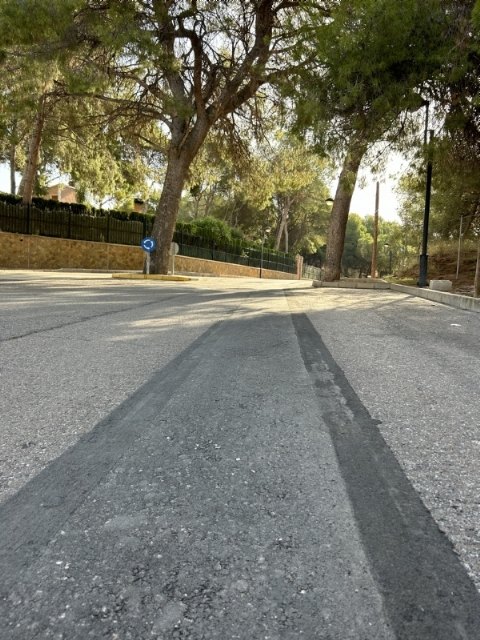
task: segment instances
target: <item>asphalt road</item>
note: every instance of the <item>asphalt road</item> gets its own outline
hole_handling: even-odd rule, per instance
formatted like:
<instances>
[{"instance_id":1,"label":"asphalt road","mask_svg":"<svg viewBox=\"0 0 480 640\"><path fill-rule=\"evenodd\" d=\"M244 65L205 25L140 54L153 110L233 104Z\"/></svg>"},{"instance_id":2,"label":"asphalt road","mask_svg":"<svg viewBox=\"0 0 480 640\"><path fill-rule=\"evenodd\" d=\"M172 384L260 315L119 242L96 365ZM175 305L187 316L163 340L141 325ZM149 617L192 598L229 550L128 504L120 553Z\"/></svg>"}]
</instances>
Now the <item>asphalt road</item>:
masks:
<instances>
[{"instance_id":1,"label":"asphalt road","mask_svg":"<svg viewBox=\"0 0 480 640\"><path fill-rule=\"evenodd\" d=\"M0 273L0 498L0 639L199 639L446 640L480 639L480 548L478 351L480 316L395 293L313 289L306 283L207 278L185 284L116 282L98 277Z\"/></svg>"}]
</instances>

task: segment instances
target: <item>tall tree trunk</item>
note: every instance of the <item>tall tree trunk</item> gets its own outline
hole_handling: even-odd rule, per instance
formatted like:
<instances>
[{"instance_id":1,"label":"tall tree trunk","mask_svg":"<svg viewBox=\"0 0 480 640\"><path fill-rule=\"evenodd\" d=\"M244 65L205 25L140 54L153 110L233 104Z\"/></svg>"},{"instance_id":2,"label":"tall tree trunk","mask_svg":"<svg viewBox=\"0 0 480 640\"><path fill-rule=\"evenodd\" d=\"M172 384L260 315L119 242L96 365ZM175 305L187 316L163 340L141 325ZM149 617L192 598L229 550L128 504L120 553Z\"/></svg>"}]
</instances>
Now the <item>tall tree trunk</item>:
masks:
<instances>
[{"instance_id":1,"label":"tall tree trunk","mask_svg":"<svg viewBox=\"0 0 480 640\"><path fill-rule=\"evenodd\" d=\"M291 199L287 196L284 198L279 198L281 205L281 218L278 230L277 231L274 249L278 251L280 247L282 236L283 234L285 238L285 252L288 252L288 219L291 203Z\"/></svg>"},{"instance_id":2,"label":"tall tree trunk","mask_svg":"<svg viewBox=\"0 0 480 640\"><path fill-rule=\"evenodd\" d=\"M13 196L16 192L16 176L15 172L16 166L16 146L12 143L10 147L9 158L10 180L10 191Z\"/></svg>"},{"instance_id":3,"label":"tall tree trunk","mask_svg":"<svg viewBox=\"0 0 480 640\"><path fill-rule=\"evenodd\" d=\"M281 239L284 231L285 222L285 218L283 214L283 212L281 218L277 232L275 241L274 248L277 252L279 250L280 246Z\"/></svg>"},{"instance_id":4,"label":"tall tree trunk","mask_svg":"<svg viewBox=\"0 0 480 640\"><path fill-rule=\"evenodd\" d=\"M179 119L174 125L176 130L172 133L172 140L169 148L166 174L159 203L157 207L155 219L152 231L152 235L157 244L155 251L151 253L150 273L157 274L167 274L169 266L169 254L182 194L191 164L196 156L209 130L210 126L206 119L198 119L191 133L186 136L182 136L187 124Z\"/></svg>"},{"instance_id":5,"label":"tall tree trunk","mask_svg":"<svg viewBox=\"0 0 480 640\"><path fill-rule=\"evenodd\" d=\"M338 183L332 210L328 234L324 278L327 281L339 280L341 272L341 261L344 248L345 235L351 201L355 187L360 163L367 149L365 140L354 137L349 144Z\"/></svg>"},{"instance_id":6,"label":"tall tree trunk","mask_svg":"<svg viewBox=\"0 0 480 640\"><path fill-rule=\"evenodd\" d=\"M198 196L194 198L194 216L193 214L194 219L198 218L199 217L199 213L200 203L201 196Z\"/></svg>"},{"instance_id":7,"label":"tall tree trunk","mask_svg":"<svg viewBox=\"0 0 480 640\"><path fill-rule=\"evenodd\" d=\"M45 122L47 97L45 92L38 101L38 108L35 119L32 133L29 144L27 160L26 164L19 188L19 192L22 197L22 204L31 204L39 160L42 137Z\"/></svg>"},{"instance_id":8,"label":"tall tree trunk","mask_svg":"<svg viewBox=\"0 0 480 640\"><path fill-rule=\"evenodd\" d=\"M181 198L184 185L186 181L189 164L186 158L182 158L182 154L177 154L176 150L169 154L165 178L159 203L157 209L152 234L157 244L156 250L151 254L150 273L167 274L169 266L169 255L170 245L172 241Z\"/></svg>"}]
</instances>

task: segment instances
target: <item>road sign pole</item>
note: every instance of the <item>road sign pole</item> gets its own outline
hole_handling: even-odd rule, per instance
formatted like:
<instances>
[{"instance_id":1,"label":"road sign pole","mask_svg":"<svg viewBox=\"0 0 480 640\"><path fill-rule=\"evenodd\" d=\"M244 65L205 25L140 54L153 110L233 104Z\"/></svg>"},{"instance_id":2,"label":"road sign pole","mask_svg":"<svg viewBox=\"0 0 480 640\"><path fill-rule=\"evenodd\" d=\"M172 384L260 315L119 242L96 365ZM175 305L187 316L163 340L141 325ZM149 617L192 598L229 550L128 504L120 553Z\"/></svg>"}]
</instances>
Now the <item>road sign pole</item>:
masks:
<instances>
[{"instance_id":1,"label":"road sign pole","mask_svg":"<svg viewBox=\"0 0 480 640\"><path fill-rule=\"evenodd\" d=\"M146 252L146 264L145 269L146 275L150 275L151 257L151 253L155 250L156 246L156 242L154 238L146 237L142 239L140 244L141 248Z\"/></svg>"},{"instance_id":2,"label":"road sign pole","mask_svg":"<svg viewBox=\"0 0 480 640\"><path fill-rule=\"evenodd\" d=\"M172 257L172 275L176 274L175 273L175 257L179 251L179 245L175 242L171 242L169 255L173 256Z\"/></svg>"}]
</instances>

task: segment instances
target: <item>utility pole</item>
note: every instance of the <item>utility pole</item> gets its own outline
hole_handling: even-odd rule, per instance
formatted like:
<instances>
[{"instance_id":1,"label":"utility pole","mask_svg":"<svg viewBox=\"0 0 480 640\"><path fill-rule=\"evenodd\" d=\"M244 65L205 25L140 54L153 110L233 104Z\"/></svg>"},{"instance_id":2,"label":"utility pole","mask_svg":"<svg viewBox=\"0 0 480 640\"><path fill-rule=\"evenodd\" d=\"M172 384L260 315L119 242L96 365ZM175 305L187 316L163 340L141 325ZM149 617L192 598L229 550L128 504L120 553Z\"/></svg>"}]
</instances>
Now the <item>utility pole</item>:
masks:
<instances>
[{"instance_id":1,"label":"utility pole","mask_svg":"<svg viewBox=\"0 0 480 640\"><path fill-rule=\"evenodd\" d=\"M376 186L375 209L374 221L373 238L372 262L371 267L371 277L376 279L377 275L377 266L378 244L378 233L379 211L379 202L380 188L380 184L377 180Z\"/></svg>"}]
</instances>

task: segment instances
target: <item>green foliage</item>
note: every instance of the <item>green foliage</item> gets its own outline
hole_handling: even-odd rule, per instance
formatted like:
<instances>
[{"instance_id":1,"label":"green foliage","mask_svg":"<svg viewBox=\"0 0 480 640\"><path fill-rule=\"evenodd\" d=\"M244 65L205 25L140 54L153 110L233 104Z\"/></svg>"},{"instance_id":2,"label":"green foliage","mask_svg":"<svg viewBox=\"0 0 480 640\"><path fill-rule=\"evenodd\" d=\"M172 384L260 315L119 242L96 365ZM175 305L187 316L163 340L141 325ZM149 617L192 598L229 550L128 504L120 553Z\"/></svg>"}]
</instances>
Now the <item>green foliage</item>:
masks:
<instances>
[{"instance_id":1,"label":"green foliage","mask_svg":"<svg viewBox=\"0 0 480 640\"><path fill-rule=\"evenodd\" d=\"M453 141L448 135L437 141L433 162L433 176L429 231L430 240L450 240L458 237L460 221L460 216L464 217L463 233L471 236L480 233L480 188L479 184L480 168L480 157L476 158L466 144ZM410 244L419 247L421 240L425 203L425 165L419 164L400 180L398 189L401 202L401 210L400 214L406 236Z\"/></svg>"},{"instance_id":2,"label":"green foliage","mask_svg":"<svg viewBox=\"0 0 480 640\"><path fill-rule=\"evenodd\" d=\"M12 205L20 204L21 200L21 198L20 197L13 194L5 193L0 192L0 201L4 202L8 204L14 204Z\"/></svg>"},{"instance_id":3,"label":"green foliage","mask_svg":"<svg viewBox=\"0 0 480 640\"><path fill-rule=\"evenodd\" d=\"M373 249L374 217L370 216L364 218L356 214L351 214L348 220L342 262L342 271L345 276L357 275L362 276L370 275ZM377 242L377 268L380 275L387 275L405 265L405 255L403 229L399 223L384 220L379 218Z\"/></svg>"},{"instance_id":4,"label":"green foliage","mask_svg":"<svg viewBox=\"0 0 480 640\"><path fill-rule=\"evenodd\" d=\"M206 217L195 219L191 224L192 233L219 243L228 243L232 241L232 232L230 227L223 221L211 216L206 216Z\"/></svg>"},{"instance_id":5,"label":"green foliage","mask_svg":"<svg viewBox=\"0 0 480 640\"><path fill-rule=\"evenodd\" d=\"M64 34L70 27L74 12L80 8L83 3L79 0L64 0L60 2L53 0L22 0L22 2L12 2L8 0L0 0L0 27L3 40L5 46L22 44L26 45L33 44L40 40L50 41L52 49L58 48L59 40L59 34Z\"/></svg>"},{"instance_id":6,"label":"green foliage","mask_svg":"<svg viewBox=\"0 0 480 640\"><path fill-rule=\"evenodd\" d=\"M449 49L444 37L448 26L442 0L340 0L332 9L329 21L308 28L310 37L307 46L311 47L318 65L315 69L305 68L299 76L301 94L297 100L298 126L312 128L319 138L337 145L342 138L351 136L353 131L363 131L368 140L373 141L390 129L401 111L418 104L418 88L438 67L440 60L444 59ZM397 127L393 135L399 135Z\"/></svg>"},{"instance_id":7,"label":"green foliage","mask_svg":"<svg viewBox=\"0 0 480 640\"><path fill-rule=\"evenodd\" d=\"M448 3L450 30L448 41L451 45L451 54L443 60L439 70L431 79L433 97L441 109L442 127L436 134L433 157L433 186L430 221L430 240L447 240L458 237L460 217L464 216L464 232L471 234L480 232L480 85L480 3L469 0ZM399 186L403 204L402 219L408 232L414 234L418 243L420 239L425 197L425 157L419 154L419 159Z\"/></svg>"},{"instance_id":8,"label":"green foliage","mask_svg":"<svg viewBox=\"0 0 480 640\"><path fill-rule=\"evenodd\" d=\"M276 127L268 132L268 136L262 144L257 143L248 148L249 140L238 140L235 147L226 146L226 140L211 136L192 166L189 179L190 190L182 200L180 220L194 223L206 215L225 221L238 237L248 236L254 242L260 241L266 228L271 228L266 240L268 246L274 245L277 229L283 215L288 215L289 247L292 251L311 251L325 242L324 236L330 210L325 201L328 195L327 180L329 176L326 162L314 153L303 143Z\"/></svg>"},{"instance_id":9,"label":"green foliage","mask_svg":"<svg viewBox=\"0 0 480 640\"><path fill-rule=\"evenodd\" d=\"M367 230L364 219L355 214L351 214L348 219L342 258L342 270L345 276L351 275L353 271L358 271L360 275L366 275L370 272L371 248L374 239Z\"/></svg>"},{"instance_id":10,"label":"green foliage","mask_svg":"<svg viewBox=\"0 0 480 640\"><path fill-rule=\"evenodd\" d=\"M244 236L242 232L238 229L231 227L223 221L213 218L206 217L190 221L178 221L176 225L176 231L181 234L187 244L189 240L202 243L206 247L210 247L214 246L234 253L243 253L246 257L250 255L251 257L259 260L261 251L261 241L254 241ZM265 242L265 250L268 250L269 255L273 257L277 256L282 259L286 256L285 252L274 250Z\"/></svg>"}]
</instances>

